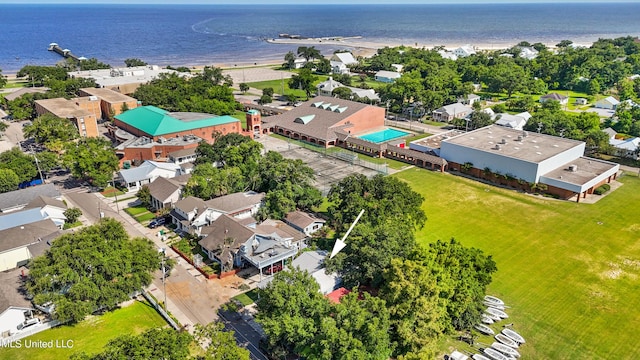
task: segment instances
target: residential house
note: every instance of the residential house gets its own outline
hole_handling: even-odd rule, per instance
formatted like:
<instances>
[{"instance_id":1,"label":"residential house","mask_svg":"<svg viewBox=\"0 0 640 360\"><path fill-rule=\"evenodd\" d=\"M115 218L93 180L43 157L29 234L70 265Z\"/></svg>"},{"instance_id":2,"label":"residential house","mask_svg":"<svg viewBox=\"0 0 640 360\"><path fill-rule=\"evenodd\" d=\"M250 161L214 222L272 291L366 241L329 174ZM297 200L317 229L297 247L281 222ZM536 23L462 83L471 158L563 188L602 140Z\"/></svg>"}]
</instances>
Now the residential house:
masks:
<instances>
[{"instance_id":1,"label":"residential house","mask_svg":"<svg viewBox=\"0 0 640 360\"><path fill-rule=\"evenodd\" d=\"M595 104L595 107L598 108L604 109L615 110L619 104L620 102L615 98L611 96L598 100Z\"/></svg>"},{"instance_id":2,"label":"residential house","mask_svg":"<svg viewBox=\"0 0 640 360\"><path fill-rule=\"evenodd\" d=\"M300 211L295 211L287 214L284 221L291 226L296 229L302 232L308 236L310 236L324 226L326 221L324 219L318 218L308 213Z\"/></svg>"},{"instance_id":3,"label":"residential house","mask_svg":"<svg viewBox=\"0 0 640 360\"><path fill-rule=\"evenodd\" d=\"M438 50L438 52L441 56L443 59L447 59L455 61L458 59L458 56L452 52L450 51L442 50Z\"/></svg>"},{"instance_id":4,"label":"residential house","mask_svg":"<svg viewBox=\"0 0 640 360\"><path fill-rule=\"evenodd\" d=\"M576 98L574 104L577 105L586 105L588 104L588 100L585 98Z\"/></svg>"},{"instance_id":5,"label":"residential house","mask_svg":"<svg viewBox=\"0 0 640 360\"><path fill-rule=\"evenodd\" d=\"M202 238L198 243L211 260L216 261L220 264L223 271L228 271L234 268L242 266L242 255L240 252L240 247L248 242L253 242L255 235L254 231L244 226L228 215L222 215L211 224L204 227L200 235Z\"/></svg>"},{"instance_id":6,"label":"residential house","mask_svg":"<svg viewBox=\"0 0 640 360\"><path fill-rule=\"evenodd\" d=\"M162 209L164 208L171 209L175 203L181 199L182 191L184 187L190 178L192 174L186 174L170 178L158 177L148 185L151 199L151 207L156 210Z\"/></svg>"},{"instance_id":7,"label":"residential house","mask_svg":"<svg viewBox=\"0 0 640 360\"><path fill-rule=\"evenodd\" d=\"M432 112L432 116L435 121L445 122L449 122L456 118L463 119L473 112L473 108L458 102L459 103L450 104L443 107L437 109Z\"/></svg>"},{"instance_id":8,"label":"residential house","mask_svg":"<svg viewBox=\"0 0 640 360\"><path fill-rule=\"evenodd\" d=\"M10 306L0 313L0 339L7 340L5 339L21 331L20 325L24 323L26 320L34 318L34 308ZM10 348L13 344L16 348L21 347L17 343L11 344L2 342L3 346Z\"/></svg>"},{"instance_id":9,"label":"residential house","mask_svg":"<svg viewBox=\"0 0 640 360\"><path fill-rule=\"evenodd\" d=\"M636 160L640 160L640 138L636 137L624 139L616 139L615 137L609 139L609 144L616 148L616 151L619 156L624 157L631 158Z\"/></svg>"},{"instance_id":10,"label":"residential house","mask_svg":"<svg viewBox=\"0 0 640 360\"><path fill-rule=\"evenodd\" d=\"M521 47L519 56L526 59L531 60L535 59L538 55L539 53L535 48L531 47Z\"/></svg>"},{"instance_id":11,"label":"residential house","mask_svg":"<svg viewBox=\"0 0 640 360\"><path fill-rule=\"evenodd\" d=\"M247 192L236 193L222 196L205 201L201 199L193 197L189 197L181 200L175 203L174 209L171 213L175 223L181 230L192 234L201 235L202 229L217 220L221 215L226 215L238 220L245 220L250 219L249 223L253 222L252 217L256 215L263 203L265 193Z\"/></svg>"},{"instance_id":12,"label":"residential house","mask_svg":"<svg viewBox=\"0 0 640 360\"><path fill-rule=\"evenodd\" d=\"M353 53L347 52L337 52L339 53L334 53L329 60L335 62L339 62L347 66L350 65L356 65L359 63L358 62L352 54Z\"/></svg>"},{"instance_id":13,"label":"residential house","mask_svg":"<svg viewBox=\"0 0 640 360\"><path fill-rule=\"evenodd\" d=\"M324 265L324 261L328 254L326 251L320 250L313 251L307 251L300 254L297 258L293 260L292 266L301 270L306 271L313 277L320 287L320 292L325 295L330 293L339 287L342 282L342 280L337 273L326 274L326 269Z\"/></svg>"},{"instance_id":14,"label":"residential house","mask_svg":"<svg viewBox=\"0 0 640 360\"><path fill-rule=\"evenodd\" d=\"M128 169L124 169L119 172L117 181L119 182L130 191L137 191L144 185L149 184L159 177L170 178L177 176L182 175L181 166L173 163L166 163L147 160L138 167Z\"/></svg>"},{"instance_id":15,"label":"residential house","mask_svg":"<svg viewBox=\"0 0 640 360\"><path fill-rule=\"evenodd\" d=\"M17 226L25 225L47 219L51 219L58 228L62 229L66 220L64 213L67 207L62 201L45 197L41 197L33 200L24 209L0 215L0 230L8 229Z\"/></svg>"},{"instance_id":16,"label":"residential house","mask_svg":"<svg viewBox=\"0 0 640 360\"><path fill-rule=\"evenodd\" d=\"M474 47L468 44L460 47L454 50L452 53L458 57L467 57L476 54Z\"/></svg>"},{"instance_id":17,"label":"residential house","mask_svg":"<svg viewBox=\"0 0 640 360\"><path fill-rule=\"evenodd\" d=\"M0 194L0 213L2 214L23 209L30 203L39 197L43 196L59 200L62 200L62 195L53 184L44 184L42 185L29 187L24 189L17 190Z\"/></svg>"},{"instance_id":18,"label":"residential house","mask_svg":"<svg viewBox=\"0 0 640 360\"><path fill-rule=\"evenodd\" d=\"M347 66L347 65L341 62L334 61L330 61L331 72L334 74L349 74L350 70Z\"/></svg>"},{"instance_id":19,"label":"residential house","mask_svg":"<svg viewBox=\"0 0 640 360\"><path fill-rule=\"evenodd\" d=\"M191 163L195 161L197 157L196 152L196 147L192 148L187 148L175 151L168 153L169 161L176 164L181 165L187 163Z\"/></svg>"},{"instance_id":20,"label":"residential house","mask_svg":"<svg viewBox=\"0 0 640 360\"><path fill-rule=\"evenodd\" d=\"M0 220L1 225L0 230L0 271L8 270L25 265L33 258L43 254L50 247L50 241L57 237L61 234L59 228L52 219L44 218L34 211L29 210L27 213L17 212L11 214L18 214L18 217L12 216L10 218ZM0 327L2 323L0 320Z\"/></svg>"},{"instance_id":21,"label":"residential house","mask_svg":"<svg viewBox=\"0 0 640 360\"><path fill-rule=\"evenodd\" d=\"M532 116L529 112L525 112L518 114L514 115L505 113L496 114L494 118L496 119L495 124L498 125L518 130L523 130L523 129L527 122Z\"/></svg>"},{"instance_id":22,"label":"residential house","mask_svg":"<svg viewBox=\"0 0 640 360\"><path fill-rule=\"evenodd\" d=\"M560 103L562 105L567 105L569 98L569 97L556 93L551 93L540 97L540 102L543 103L549 101L556 101Z\"/></svg>"},{"instance_id":23,"label":"residential house","mask_svg":"<svg viewBox=\"0 0 640 360\"><path fill-rule=\"evenodd\" d=\"M399 72L380 70L375 75L375 81L386 83L392 83L394 82L402 76Z\"/></svg>"},{"instance_id":24,"label":"residential house","mask_svg":"<svg viewBox=\"0 0 640 360\"><path fill-rule=\"evenodd\" d=\"M304 58L296 58L294 61L293 69L298 69L305 68L303 67L307 64L307 60Z\"/></svg>"},{"instance_id":25,"label":"residential house","mask_svg":"<svg viewBox=\"0 0 640 360\"><path fill-rule=\"evenodd\" d=\"M333 95L333 90L344 86L343 84L337 81L333 80L334 79L330 76L326 81L320 83L316 86L318 95L323 96L327 96L332 97Z\"/></svg>"},{"instance_id":26,"label":"residential house","mask_svg":"<svg viewBox=\"0 0 640 360\"><path fill-rule=\"evenodd\" d=\"M481 97L475 94L469 94L464 97L459 98L458 101L459 102L465 105L472 106L473 106L474 103L478 102L478 104L481 100Z\"/></svg>"}]
</instances>

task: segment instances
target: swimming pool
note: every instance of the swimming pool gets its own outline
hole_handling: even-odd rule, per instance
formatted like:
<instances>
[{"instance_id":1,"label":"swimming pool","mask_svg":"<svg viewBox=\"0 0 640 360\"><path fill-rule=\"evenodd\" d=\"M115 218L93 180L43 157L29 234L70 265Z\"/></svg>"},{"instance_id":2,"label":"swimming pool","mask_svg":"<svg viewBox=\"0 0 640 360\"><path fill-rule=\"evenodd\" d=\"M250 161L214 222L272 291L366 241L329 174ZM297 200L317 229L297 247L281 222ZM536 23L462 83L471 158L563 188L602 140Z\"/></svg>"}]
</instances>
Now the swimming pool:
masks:
<instances>
[{"instance_id":1,"label":"swimming pool","mask_svg":"<svg viewBox=\"0 0 640 360\"><path fill-rule=\"evenodd\" d=\"M360 136L358 137L364 140L376 143L382 143L394 139L411 134L411 133L394 129L388 128L387 129L380 131Z\"/></svg>"}]
</instances>

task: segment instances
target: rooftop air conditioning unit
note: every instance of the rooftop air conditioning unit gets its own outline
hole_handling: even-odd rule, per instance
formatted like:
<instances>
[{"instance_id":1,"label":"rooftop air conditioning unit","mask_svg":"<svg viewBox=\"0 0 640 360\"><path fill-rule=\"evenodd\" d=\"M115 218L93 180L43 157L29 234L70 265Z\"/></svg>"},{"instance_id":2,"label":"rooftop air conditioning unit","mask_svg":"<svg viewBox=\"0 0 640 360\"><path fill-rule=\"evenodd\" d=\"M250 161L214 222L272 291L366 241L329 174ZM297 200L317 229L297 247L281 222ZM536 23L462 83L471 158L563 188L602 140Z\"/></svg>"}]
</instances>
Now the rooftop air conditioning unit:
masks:
<instances>
[{"instance_id":1,"label":"rooftop air conditioning unit","mask_svg":"<svg viewBox=\"0 0 640 360\"><path fill-rule=\"evenodd\" d=\"M517 141L521 141L520 142L523 140L523 135L519 135L517 138Z\"/></svg>"},{"instance_id":2,"label":"rooftop air conditioning unit","mask_svg":"<svg viewBox=\"0 0 640 360\"><path fill-rule=\"evenodd\" d=\"M500 144L496 144L494 148L496 150L501 150L501 148Z\"/></svg>"},{"instance_id":3,"label":"rooftop air conditioning unit","mask_svg":"<svg viewBox=\"0 0 640 360\"><path fill-rule=\"evenodd\" d=\"M570 164L568 170L572 172L577 172L577 165L573 164L571 166Z\"/></svg>"},{"instance_id":4,"label":"rooftop air conditioning unit","mask_svg":"<svg viewBox=\"0 0 640 360\"><path fill-rule=\"evenodd\" d=\"M501 142L499 143L503 144L506 144L506 139L502 138Z\"/></svg>"}]
</instances>

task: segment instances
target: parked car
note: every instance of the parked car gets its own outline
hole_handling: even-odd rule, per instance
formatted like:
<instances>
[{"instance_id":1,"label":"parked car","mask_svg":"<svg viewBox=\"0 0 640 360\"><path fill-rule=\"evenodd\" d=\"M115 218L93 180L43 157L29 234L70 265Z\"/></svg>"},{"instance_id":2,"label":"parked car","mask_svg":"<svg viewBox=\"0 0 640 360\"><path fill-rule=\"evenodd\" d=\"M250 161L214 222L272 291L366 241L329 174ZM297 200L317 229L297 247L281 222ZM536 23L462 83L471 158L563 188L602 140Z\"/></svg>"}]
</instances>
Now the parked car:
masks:
<instances>
[{"instance_id":1,"label":"parked car","mask_svg":"<svg viewBox=\"0 0 640 360\"><path fill-rule=\"evenodd\" d=\"M282 270L283 269L282 264L278 264L273 264L272 266L268 266L265 270L265 274L270 275L278 272Z\"/></svg>"},{"instance_id":2,"label":"parked car","mask_svg":"<svg viewBox=\"0 0 640 360\"><path fill-rule=\"evenodd\" d=\"M159 218L157 218L151 221L148 226L150 227L148 228L154 228L158 226L166 224L165 223L165 218L163 217Z\"/></svg>"}]
</instances>

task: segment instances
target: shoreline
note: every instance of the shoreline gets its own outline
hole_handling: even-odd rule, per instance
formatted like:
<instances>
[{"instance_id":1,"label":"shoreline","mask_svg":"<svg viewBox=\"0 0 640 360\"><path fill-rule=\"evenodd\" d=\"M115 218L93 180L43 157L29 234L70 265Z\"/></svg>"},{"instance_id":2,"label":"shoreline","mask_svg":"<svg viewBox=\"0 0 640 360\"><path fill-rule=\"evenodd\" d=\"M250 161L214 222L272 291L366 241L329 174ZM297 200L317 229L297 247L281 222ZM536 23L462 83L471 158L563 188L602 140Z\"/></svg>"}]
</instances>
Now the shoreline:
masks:
<instances>
[{"instance_id":1,"label":"shoreline","mask_svg":"<svg viewBox=\"0 0 640 360\"><path fill-rule=\"evenodd\" d=\"M452 42L442 44L414 41L409 39L401 40L390 39L386 40L373 40L358 36L352 36L346 37L335 36L331 37L311 38L269 38L262 40L269 44L280 45L338 46L350 50L355 57L368 58L376 54L378 50L387 47L392 48L402 46L420 49L431 49L442 46L445 50L451 51L461 46L469 45L478 51L492 51L503 50L517 45L518 41L485 42L481 43L468 42L464 43ZM256 59L247 58L234 61L209 62L197 59L185 60L179 63L171 62L172 67L184 66L194 70L200 70L206 66L212 66L227 70L257 67L262 67L279 65L284 63L284 55L274 47L273 56L266 56ZM13 80L19 70L4 70L2 75ZM164 61L155 62L150 59L149 64L165 67ZM594 42L579 42L574 44L582 46L591 46ZM555 49L555 44L540 41L550 49ZM324 54L326 58L332 54ZM114 68L123 67L111 65ZM42 66L54 66L54 64ZM276 56L283 56L277 59Z\"/></svg>"}]
</instances>

